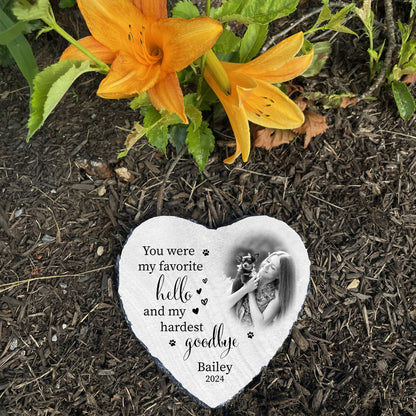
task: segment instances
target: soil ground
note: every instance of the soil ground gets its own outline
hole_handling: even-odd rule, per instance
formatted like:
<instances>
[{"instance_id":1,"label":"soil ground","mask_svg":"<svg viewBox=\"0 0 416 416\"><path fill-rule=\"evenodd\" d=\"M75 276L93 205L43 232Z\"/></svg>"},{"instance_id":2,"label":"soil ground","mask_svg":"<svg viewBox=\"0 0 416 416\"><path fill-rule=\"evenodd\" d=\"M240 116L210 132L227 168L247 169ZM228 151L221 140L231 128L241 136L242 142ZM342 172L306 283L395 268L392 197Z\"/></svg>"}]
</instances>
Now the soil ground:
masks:
<instances>
[{"instance_id":1,"label":"soil ground","mask_svg":"<svg viewBox=\"0 0 416 416\"><path fill-rule=\"evenodd\" d=\"M137 115L124 100L104 101L95 95L99 78L87 75L80 78L29 145L25 143L29 92L16 67L0 69L0 187L0 284L33 279L12 289L0 286L0 415L242 415L416 415L416 243L416 155L415 116L406 122L400 119L388 91L382 90L377 101L362 102L344 109L316 109L326 117L329 129L304 148L302 137L273 150L253 149L249 162L224 165L222 160L233 151L233 135L226 121L216 124L217 145L203 176L187 153L179 158L169 147L167 159L143 140L122 160L115 159ZM285 221L302 236L311 258L311 288L294 330L264 371L255 378L240 395L220 409L204 409L179 390L157 366L129 330L118 303L115 264L131 228L158 214L181 216L211 227L226 225L242 216L265 214ZM311 80L296 80L308 91L335 92L339 89L361 93L367 88L366 42L349 35L337 35L334 50L323 72ZM41 67L55 62L66 45L50 32L33 45ZM86 34L77 10L71 10L58 14L75 36ZM115 168L126 167L130 181L114 173ZM307 3L294 21L309 10ZM314 18L303 23L309 28Z\"/></svg>"}]
</instances>

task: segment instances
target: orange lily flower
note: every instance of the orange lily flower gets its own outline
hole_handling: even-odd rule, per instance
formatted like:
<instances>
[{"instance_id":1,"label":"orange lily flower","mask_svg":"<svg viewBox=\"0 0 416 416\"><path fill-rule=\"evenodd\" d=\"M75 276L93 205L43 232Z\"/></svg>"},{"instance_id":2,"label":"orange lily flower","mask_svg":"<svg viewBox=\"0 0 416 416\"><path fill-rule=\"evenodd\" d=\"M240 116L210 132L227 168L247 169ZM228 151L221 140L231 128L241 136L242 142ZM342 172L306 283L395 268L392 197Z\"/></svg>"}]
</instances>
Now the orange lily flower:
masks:
<instances>
[{"instance_id":1,"label":"orange lily flower","mask_svg":"<svg viewBox=\"0 0 416 416\"><path fill-rule=\"evenodd\" d=\"M142 92L147 91L152 103L158 110L165 109L172 113L177 113L186 124L187 122L182 93L176 73L189 65L213 46L222 31L222 25L209 17L199 17L191 19L167 18L166 0L78 0L78 4L92 35L78 41L104 63L111 63L111 69L98 88L97 94L104 98L126 98L136 96ZM71 44L63 53L61 60L74 59L85 60L87 56Z\"/></svg>"},{"instance_id":2,"label":"orange lily flower","mask_svg":"<svg viewBox=\"0 0 416 416\"><path fill-rule=\"evenodd\" d=\"M212 51L208 51L204 77L221 102L227 114L236 139L236 151L234 155L223 161L231 164L241 153L243 161L247 161L250 151L250 142L249 121L262 126L277 129L293 129L303 124L304 120L303 112L299 108L286 94L272 84L288 81L304 72L310 64L313 56L313 50L306 55L295 57L303 42L303 33L299 32L279 43L262 55L247 63L243 64L220 62Z\"/></svg>"}]
</instances>

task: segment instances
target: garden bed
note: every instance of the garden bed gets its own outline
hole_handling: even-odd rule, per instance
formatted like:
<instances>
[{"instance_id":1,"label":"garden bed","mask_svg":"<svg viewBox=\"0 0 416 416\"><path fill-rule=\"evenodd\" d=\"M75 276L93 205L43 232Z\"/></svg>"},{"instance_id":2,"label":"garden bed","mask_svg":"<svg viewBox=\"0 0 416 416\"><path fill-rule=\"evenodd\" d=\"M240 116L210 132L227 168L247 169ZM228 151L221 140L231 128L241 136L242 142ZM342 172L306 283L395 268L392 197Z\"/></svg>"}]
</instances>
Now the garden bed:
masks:
<instances>
[{"instance_id":1,"label":"garden bed","mask_svg":"<svg viewBox=\"0 0 416 416\"><path fill-rule=\"evenodd\" d=\"M100 79L90 74L81 77L29 144L25 144L29 91L16 67L0 69L0 179L2 194L0 202L0 285L30 278L30 282L0 292L0 415L326 415L416 415L416 338L415 235L416 155L415 116L408 121L400 119L391 96L383 89L375 102L362 101L346 108L315 109L325 116L329 129L304 148L302 137L272 150L253 148L248 162L225 165L221 160L233 153L234 137L226 119L213 125L217 145L202 176L189 154L178 155L169 146L166 158L142 139L124 159L116 160L127 134L138 117L125 100L105 101L95 95ZM192 219L209 227L220 227L244 216L265 214L285 221L302 236L312 262L310 292L293 332L267 367L240 394L222 409L203 409L186 395L160 370L127 327L117 298L116 261L131 229L147 219L162 214ZM339 34L323 73L309 80L298 80L305 90L329 93L340 90L363 93L367 86L365 43L350 35ZM50 32L33 44L39 65L43 67L56 61L66 44ZM82 20L75 10L62 12L69 30L86 34ZM277 34L283 21L272 28Z\"/></svg>"}]
</instances>

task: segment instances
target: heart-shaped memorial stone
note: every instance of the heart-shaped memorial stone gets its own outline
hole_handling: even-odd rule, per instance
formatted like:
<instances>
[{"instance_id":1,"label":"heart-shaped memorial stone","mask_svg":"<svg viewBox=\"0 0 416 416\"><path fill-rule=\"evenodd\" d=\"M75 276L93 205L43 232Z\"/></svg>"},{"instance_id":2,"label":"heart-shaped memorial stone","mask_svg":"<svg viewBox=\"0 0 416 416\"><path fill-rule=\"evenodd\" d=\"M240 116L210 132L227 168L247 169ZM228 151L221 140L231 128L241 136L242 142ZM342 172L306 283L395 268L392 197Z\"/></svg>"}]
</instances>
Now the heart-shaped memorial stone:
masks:
<instances>
[{"instance_id":1,"label":"heart-shaped memorial stone","mask_svg":"<svg viewBox=\"0 0 416 416\"><path fill-rule=\"evenodd\" d=\"M269 363L288 335L301 310L309 285L309 261L306 249L297 233L283 222L266 216L247 217L230 225L213 230L191 221L175 217L162 216L150 219L134 229L123 249L119 262L119 295L126 319L134 333L155 360L183 390L204 406L217 407L224 404L237 394Z\"/></svg>"}]
</instances>

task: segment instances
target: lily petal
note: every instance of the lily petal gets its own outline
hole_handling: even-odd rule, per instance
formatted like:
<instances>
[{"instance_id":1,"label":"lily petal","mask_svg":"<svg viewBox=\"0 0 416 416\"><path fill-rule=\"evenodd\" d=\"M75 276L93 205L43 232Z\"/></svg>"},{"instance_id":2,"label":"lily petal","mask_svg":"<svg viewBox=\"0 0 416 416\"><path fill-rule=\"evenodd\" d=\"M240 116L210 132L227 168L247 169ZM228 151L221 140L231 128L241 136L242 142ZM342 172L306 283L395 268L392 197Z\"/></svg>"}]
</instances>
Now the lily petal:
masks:
<instances>
[{"instance_id":1,"label":"lily petal","mask_svg":"<svg viewBox=\"0 0 416 416\"><path fill-rule=\"evenodd\" d=\"M185 113L185 109L182 92L176 73L169 73L165 78L155 84L154 87L150 88L147 92L155 108L159 110L164 109L168 110L169 112L178 114L185 124L187 124L188 120Z\"/></svg>"},{"instance_id":2,"label":"lily petal","mask_svg":"<svg viewBox=\"0 0 416 416\"><path fill-rule=\"evenodd\" d=\"M145 66L138 63L134 58L127 54L120 53L112 63L110 71L101 83L97 92L100 97L112 99L121 98L128 98L139 94L154 86L158 80L160 72L160 65Z\"/></svg>"},{"instance_id":3,"label":"lily petal","mask_svg":"<svg viewBox=\"0 0 416 416\"><path fill-rule=\"evenodd\" d=\"M261 68L258 74L256 74L256 79L271 83L278 83L285 82L294 78L300 75L308 68L311 63L314 53L312 49L307 55L296 57L290 60L285 64L276 70L266 71L265 68Z\"/></svg>"},{"instance_id":4,"label":"lily petal","mask_svg":"<svg viewBox=\"0 0 416 416\"><path fill-rule=\"evenodd\" d=\"M138 43L139 33L142 27L148 24L142 13L135 7L131 1L121 0L78 0L78 4L81 12L93 37L99 42L108 47L115 52L122 50L126 50L126 45L132 34Z\"/></svg>"},{"instance_id":5,"label":"lily petal","mask_svg":"<svg viewBox=\"0 0 416 416\"><path fill-rule=\"evenodd\" d=\"M232 129L234 133L237 145L236 150L236 154L226 160L234 160L241 152L243 161L247 161L250 151L250 136L248 120L244 106L238 106L234 104L238 99L232 96L235 94L235 90L229 95L224 94L215 81L209 71L205 71L204 76L207 82L218 97L224 108L229 119ZM226 163L232 163L231 161Z\"/></svg>"},{"instance_id":6,"label":"lily petal","mask_svg":"<svg viewBox=\"0 0 416 416\"><path fill-rule=\"evenodd\" d=\"M300 49L303 43L303 33L300 32L285 39L255 59L245 64L240 70L247 74L256 78L261 77L261 74L276 71L293 58Z\"/></svg>"},{"instance_id":7,"label":"lily petal","mask_svg":"<svg viewBox=\"0 0 416 416\"><path fill-rule=\"evenodd\" d=\"M88 36L79 40L78 42L92 53L99 59L105 63L111 63L115 60L115 55L113 51L96 40L92 36ZM89 58L86 55L73 45L70 45L63 53L60 58L60 60L70 60L72 59L77 60L85 60Z\"/></svg>"},{"instance_id":8,"label":"lily petal","mask_svg":"<svg viewBox=\"0 0 416 416\"><path fill-rule=\"evenodd\" d=\"M241 152L239 148L238 143L237 144L236 149L234 154L231 156L225 159L224 160L223 162L227 164L231 164L232 163L236 160L239 155L241 155Z\"/></svg>"},{"instance_id":9,"label":"lily petal","mask_svg":"<svg viewBox=\"0 0 416 416\"><path fill-rule=\"evenodd\" d=\"M146 18L151 19L159 20L160 19L167 18L167 13L166 0L134 0L133 3L143 14Z\"/></svg>"},{"instance_id":10,"label":"lily petal","mask_svg":"<svg viewBox=\"0 0 416 416\"><path fill-rule=\"evenodd\" d=\"M198 17L190 19L176 18L162 19L152 24L151 39L163 52L162 71L167 72L177 72L189 65L213 46L223 30L222 25L209 17Z\"/></svg>"},{"instance_id":11,"label":"lily petal","mask_svg":"<svg viewBox=\"0 0 416 416\"><path fill-rule=\"evenodd\" d=\"M254 123L262 126L277 129L291 129L296 128L303 124L304 120L304 114L296 104L285 94L278 88L268 83L258 80L258 87L251 92L249 92L247 97L241 97L244 101L244 106L248 119ZM239 94L243 95L248 93L239 90Z\"/></svg>"},{"instance_id":12,"label":"lily petal","mask_svg":"<svg viewBox=\"0 0 416 416\"><path fill-rule=\"evenodd\" d=\"M258 84L255 79L246 75L242 73L236 72L227 72L230 79L232 87L232 91L236 91L231 95L232 103L238 106L243 106L245 101L250 95L252 91L258 87ZM227 69L227 64L223 66Z\"/></svg>"},{"instance_id":13,"label":"lily petal","mask_svg":"<svg viewBox=\"0 0 416 416\"><path fill-rule=\"evenodd\" d=\"M243 161L246 162L249 156L251 146L250 135L248 120L246 112L244 107L239 108L233 105L229 106L223 102L223 105L229 119L232 129L234 133L237 145L236 148L236 158L241 152Z\"/></svg>"}]
</instances>

